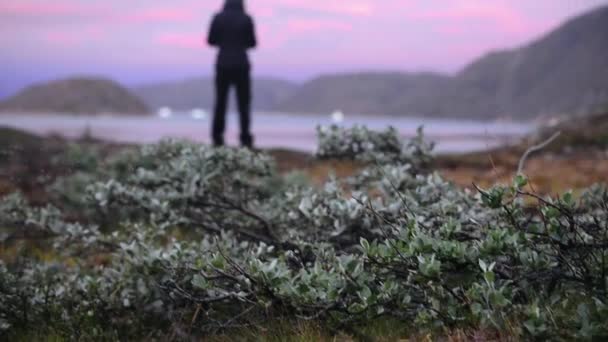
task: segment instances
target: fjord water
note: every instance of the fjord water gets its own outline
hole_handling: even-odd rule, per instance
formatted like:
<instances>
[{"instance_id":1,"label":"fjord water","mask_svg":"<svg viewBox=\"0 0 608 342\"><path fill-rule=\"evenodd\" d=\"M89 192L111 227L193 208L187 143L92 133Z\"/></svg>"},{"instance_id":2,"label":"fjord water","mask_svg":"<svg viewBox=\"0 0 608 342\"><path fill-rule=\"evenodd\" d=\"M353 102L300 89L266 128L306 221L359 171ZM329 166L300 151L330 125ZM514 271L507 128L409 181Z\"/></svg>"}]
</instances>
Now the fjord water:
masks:
<instances>
[{"instance_id":1,"label":"fjord water","mask_svg":"<svg viewBox=\"0 0 608 342\"><path fill-rule=\"evenodd\" d=\"M162 118L154 116L82 116L51 114L0 114L0 126L7 126L42 135L56 134L69 138L80 138L87 130L95 138L116 142L131 143L152 143L164 138L183 138L209 144L209 121L193 117L188 113L176 113L169 117ZM437 143L437 152L454 153L481 150L512 143L536 128L532 123L490 122L456 119L437 119L382 116L347 116L340 124L347 127L357 124L364 125L372 129L381 130L389 126L395 127L403 137L413 137L419 126L424 126L427 137ZM329 115L300 115L269 113L254 113L253 130L256 137L256 145L261 148L283 148L311 152L316 149L316 126L333 124L332 119ZM228 118L227 143L236 146L238 139L238 117L234 114Z\"/></svg>"}]
</instances>

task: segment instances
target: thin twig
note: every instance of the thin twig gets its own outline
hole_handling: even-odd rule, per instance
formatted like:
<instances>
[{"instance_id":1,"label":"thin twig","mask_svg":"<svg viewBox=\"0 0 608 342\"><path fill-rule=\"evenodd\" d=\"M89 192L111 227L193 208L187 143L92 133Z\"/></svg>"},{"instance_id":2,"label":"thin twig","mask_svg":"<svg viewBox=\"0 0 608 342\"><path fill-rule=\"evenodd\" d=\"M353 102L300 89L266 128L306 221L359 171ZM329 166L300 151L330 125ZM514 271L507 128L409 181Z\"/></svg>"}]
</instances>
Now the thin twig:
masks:
<instances>
[{"instance_id":1,"label":"thin twig","mask_svg":"<svg viewBox=\"0 0 608 342\"><path fill-rule=\"evenodd\" d=\"M519 162L517 173L519 175L523 174L524 166L525 168L525 163L530 155L545 148L555 140L561 135L561 131L559 131L554 134L547 140L540 144L530 147L523 155Z\"/></svg>"}]
</instances>

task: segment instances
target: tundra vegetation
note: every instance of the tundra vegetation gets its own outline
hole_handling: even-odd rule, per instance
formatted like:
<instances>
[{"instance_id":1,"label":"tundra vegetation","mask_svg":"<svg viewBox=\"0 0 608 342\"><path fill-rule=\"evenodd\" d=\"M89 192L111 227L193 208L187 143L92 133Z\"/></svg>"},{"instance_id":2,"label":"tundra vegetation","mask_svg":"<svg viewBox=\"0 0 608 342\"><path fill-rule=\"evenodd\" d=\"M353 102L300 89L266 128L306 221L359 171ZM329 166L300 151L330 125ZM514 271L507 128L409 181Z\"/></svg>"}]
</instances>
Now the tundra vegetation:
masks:
<instances>
[{"instance_id":1,"label":"tundra vegetation","mask_svg":"<svg viewBox=\"0 0 608 342\"><path fill-rule=\"evenodd\" d=\"M19 192L0 198L0 218L2 258L0 265L0 335L10 338L54 336L60 339L180 339L218 336L250 329L263 329L282 322L298 326L307 322L327 335L342 334L362 339L378 337L380 325L390 326L391 337L444 336L460 331L469 336L482 331L486 336L558 340L608 338L608 189L599 184L576 196L569 192L553 198L536 195L522 172L509 183L474 191L462 190L432 171L432 146L422 136L403 142L394 130L374 133L361 126L348 129L333 127L320 129L317 158L355 159L367 165L354 176L343 179L332 178L322 186L314 186L298 173L280 175L271 156L243 149L213 148L184 141L169 140L101 158L93 151L72 150L66 158L72 158L74 172L50 185L51 204L33 207Z\"/></svg>"}]
</instances>

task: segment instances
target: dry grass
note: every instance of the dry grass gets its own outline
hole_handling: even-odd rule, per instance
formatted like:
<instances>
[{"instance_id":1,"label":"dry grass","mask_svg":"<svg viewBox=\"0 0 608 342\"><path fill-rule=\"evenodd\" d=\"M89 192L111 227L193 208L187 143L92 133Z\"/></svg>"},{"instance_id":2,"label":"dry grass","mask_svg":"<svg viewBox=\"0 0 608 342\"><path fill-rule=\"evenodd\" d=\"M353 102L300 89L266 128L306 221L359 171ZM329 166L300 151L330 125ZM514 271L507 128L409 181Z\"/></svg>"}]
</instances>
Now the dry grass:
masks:
<instances>
[{"instance_id":1,"label":"dry grass","mask_svg":"<svg viewBox=\"0 0 608 342\"><path fill-rule=\"evenodd\" d=\"M526 162L525 172L529 179L534 191L541 194L556 194L571 190L580 190L597 183L608 183L608 154L602 153L579 153L567 155L545 154L531 158ZM483 187L488 187L498 183L509 184L515 175L520 157L524 151L516 150L499 150L491 152L460 155L439 156L433 167L443 176L463 188L473 189L473 183ZM311 180L312 184L319 185L323 184L332 174L340 178L352 176L364 166L360 163L350 161L328 160L315 160L310 155L283 151L279 153L271 151L272 155L276 158L279 170L284 173L295 171L303 172Z\"/></svg>"},{"instance_id":2,"label":"dry grass","mask_svg":"<svg viewBox=\"0 0 608 342\"><path fill-rule=\"evenodd\" d=\"M580 190L597 183L608 183L608 158L600 155L588 156L577 155L565 156L544 155L528 160L524 173L529 177L532 186L536 192L543 194L556 194L571 190ZM516 172L518 159L513 156L499 156L495 159L489 154L485 156L479 155L475 164L465 162L451 165L445 163L439 166L439 172L447 179L464 188L472 188L472 184L477 184L484 187L488 187L494 184L501 183L506 184L511 182Z\"/></svg>"},{"instance_id":3,"label":"dry grass","mask_svg":"<svg viewBox=\"0 0 608 342\"><path fill-rule=\"evenodd\" d=\"M442 334L426 334L407 333L404 329L404 323L390 320L385 323L373 324L364 328L355 336L342 333L332 334L319 323L299 321L285 321L280 319L263 327L254 327L233 331L226 334L205 338L205 341L219 342L238 341L271 342L287 341L304 342L342 342L365 341L390 342L432 342L436 341L453 342L466 342L470 341L483 342L487 341L506 342L516 341L513 333L502 333L486 330L473 330L469 331L457 330L446 332Z\"/></svg>"}]
</instances>

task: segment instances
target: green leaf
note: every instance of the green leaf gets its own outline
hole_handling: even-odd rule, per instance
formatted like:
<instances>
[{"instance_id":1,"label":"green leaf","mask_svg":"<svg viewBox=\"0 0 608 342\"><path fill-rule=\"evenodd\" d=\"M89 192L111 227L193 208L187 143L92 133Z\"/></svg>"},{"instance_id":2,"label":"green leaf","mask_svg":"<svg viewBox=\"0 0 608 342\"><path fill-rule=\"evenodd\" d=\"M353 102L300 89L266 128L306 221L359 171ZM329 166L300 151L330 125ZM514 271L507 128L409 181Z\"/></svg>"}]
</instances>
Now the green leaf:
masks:
<instances>
[{"instance_id":1,"label":"green leaf","mask_svg":"<svg viewBox=\"0 0 608 342\"><path fill-rule=\"evenodd\" d=\"M484 279L490 284L494 283L495 279L495 276L494 272L489 271L484 273Z\"/></svg>"},{"instance_id":2,"label":"green leaf","mask_svg":"<svg viewBox=\"0 0 608 342\"><path fill-rule=\"evenodd\" d=\"M480 267L482 271L486 272L488 269L488 267L486 263L481 259L480 258L478 262Z\"/></svg>"},{"instance_id":3,"label":"green leaf","mask_svg":"<svg viewBox=\"0 0 608 342\"><path fill-rule=\"evenodd\" d=\"M224 269L225 265L225 260L222 255L217 254L213 259L211 262L212 266L219 269Z\"/></svg>"},{"instance_id":4,"label":"green leaf","mask_svg":"<svg viewBox=\"0 0 608 342\"><path fill-rule=\"evenodd\" d=\"M205 278L198 274L194 275L191 282L194 287L201 289L207 289L209 288L209 284Z\"/></svg>"},{"instance_id":5,"label":"green leaf","mask_svg":"<svg viewBox=\"0 0 608 342\"><path fill-rule=\"evenodd\" d=\"M528 178L523 175L520 174L516 176L514 180L514 185L517 189L521 189L525 187L528 183Z\"/></svg>"},{"instance_id":6,"label":"green leaf","mask_svg":"<svg viewBox=\"0 0 608 342\"><path fill-rule=\"evenodd\" d=\"M508 301L501 292L492 292L490 295L490 303L494 306L501 308L504 307L510 303Z\"/></svg>"},{"instance_id":7,"label":"green leaf","mask_svg":"<svg viewBox=\"0 0 608 342\"><path fill-rule=\"evenodd\" d=\"M365 252L369 251L370 249L370 244L365 238L361 238L360 240L360 244Z\"/></svg>"},{"instance_id":8,"label":"green leaf","mask_svg":"<svg viewBox=\"0 0 608 342\"><path fill-rule=\"evenodd\" d=\"M574 205L574 199L572 191L567 191L562 197L563 202L568 206L570 206L570 207Z\"/></svg>"},{"instance_id":9,"label":"green leaf","mask_svg":"<svg viewBox=\"0 0 608 342\"><path fill-rule=\"evenodd\" d=\"M364 285L363 285L362 289L359 292L359 296L365 301L366 301L370 298L372 294L371 290L368 286Z\"/></svg>"},{"instance_id":10,"label":"green leaf","mask_svg":"<svg viewBox=\"0 0 608 342\"><path fill-rule=\"evenodd\" d=\"M483 308L481 304L479 303L473 303L471 306L471 310L474 315L479 315L483 310Z\"/></svg>"}]
</instances>

